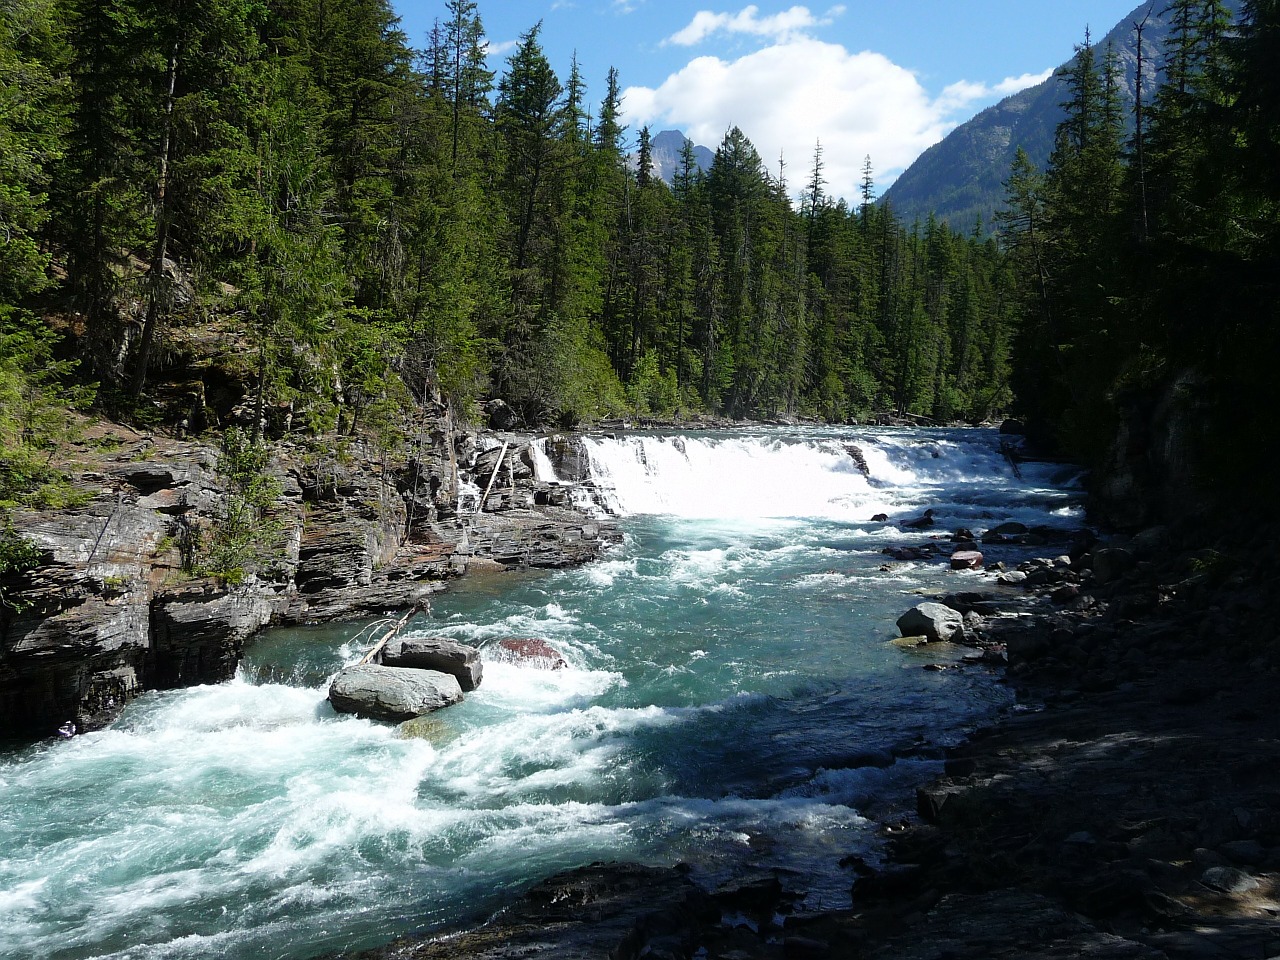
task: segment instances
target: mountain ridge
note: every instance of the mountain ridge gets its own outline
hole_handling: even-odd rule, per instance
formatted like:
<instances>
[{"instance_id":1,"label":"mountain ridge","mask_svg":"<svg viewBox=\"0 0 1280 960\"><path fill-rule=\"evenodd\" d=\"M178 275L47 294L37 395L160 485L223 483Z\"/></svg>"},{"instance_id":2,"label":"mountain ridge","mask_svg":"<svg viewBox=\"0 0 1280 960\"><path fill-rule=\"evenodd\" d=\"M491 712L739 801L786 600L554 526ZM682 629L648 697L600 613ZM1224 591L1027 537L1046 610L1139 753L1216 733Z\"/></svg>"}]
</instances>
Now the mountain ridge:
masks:
<instances>
[{"instance_id":1,"label":"mountain ridge","mask_svg":"<svg viewBox=\"0 0 1280 960\"><path fill-rule=\"evenodd\" d=\"M1071 62L1069 58L1047 80L1010 96L980 112L923 152L879 198L892 206L906 224L931 215L964 233L978 226L984 233L990 230L993 213L1003 204L1004 183L1019 145L1037 168L1044 169L1052 151L1055 129L1065 115L1062 104L1068 97L1060 70ZM1146 19L1142 44L1144 96L1152 96L1160 80L1163 42L1169 31L1168 19L1154 0L1141 4L1094 45L1100 58L1112 42L1122 65L1121 96L1130 105L1136 100L1138 53L1134 25ZM1242 0L1227 0L1227 6L1238 16Z\"/></svg>"}]
</instances>

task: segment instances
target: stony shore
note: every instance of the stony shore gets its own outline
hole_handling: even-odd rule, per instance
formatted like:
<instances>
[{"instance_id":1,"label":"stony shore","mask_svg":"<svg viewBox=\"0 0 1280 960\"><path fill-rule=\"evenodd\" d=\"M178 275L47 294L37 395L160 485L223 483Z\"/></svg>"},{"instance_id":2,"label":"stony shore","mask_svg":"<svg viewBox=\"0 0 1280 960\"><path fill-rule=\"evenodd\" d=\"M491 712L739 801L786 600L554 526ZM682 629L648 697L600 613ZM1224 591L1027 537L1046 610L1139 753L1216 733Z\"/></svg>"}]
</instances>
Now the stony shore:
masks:
<instances>
[{"instance_id":1,"label":"stony shore","mask_svg":"<svg viewBox=\"0 0 1280 960\"><path fill-rule=\"evenodd\" d=\"M849 858L852 909L814 916L789 916L798 879L767 870L715 891L700 890L681 870L602 864L550 878L482 928L432 941L403 941L359 957L401 960L545 958L869 958L903 960L1090 957L1111 960L1196 960L1280 957L1280 722L1276 717L1280 640L1267 613L1280 580L1280 562L1272 551L1276 529L1173 532L1160 528L1033 566L1019 617L985 616L982 597L948 598L963 609L977 652L963 669L983 669L1000 661L1020 700L1013 710L948 754L945 776L918 789L917 812L882 823L887 859L875 865Z\"/></svg>"}]
</instances>

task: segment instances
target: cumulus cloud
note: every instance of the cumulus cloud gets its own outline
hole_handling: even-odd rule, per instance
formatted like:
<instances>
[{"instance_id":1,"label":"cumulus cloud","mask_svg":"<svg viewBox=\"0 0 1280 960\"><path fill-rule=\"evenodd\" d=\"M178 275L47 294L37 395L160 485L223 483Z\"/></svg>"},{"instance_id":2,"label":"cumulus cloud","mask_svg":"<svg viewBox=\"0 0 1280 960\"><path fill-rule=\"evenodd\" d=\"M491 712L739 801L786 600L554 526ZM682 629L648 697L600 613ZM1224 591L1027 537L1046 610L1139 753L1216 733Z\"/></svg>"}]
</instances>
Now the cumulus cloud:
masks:
<instances>
[{"instance_id":1,"label":"cumulus cloud","mask_svg":"<svg viewBox=\"0 0 1280 960\"><path fill-rule=\"evenodd\" d=\"M663 41L663 45L693 46L718 33L741 34L784 41L804 36L806 31L831 23L833 18L843 13L845 9L841 4L831 8L824 17L816 17L807 7L798 5L776 14L761 16L757 5L749 5L737 13L698 11L689 24Z\"/></svg>"},{"instance_id":2,"label":"cumulus cloud","mask_svg":"<svg viewBox=\"0 0 1280 960\"><path fill-rule=\"evenodd\" d=\"M519 40L508 40L499 42L491 41L487 41L485 45L485 58L501 57L513 52L519 45Z\"/></svg>"},{"instance_id":3,"label":"cumulus cloud","mask_svg":"<svg viewBox=\"0 0 1280 960\"><path fill-rule=\"evenodd\" d=\"M1020 76L1007 78L992 88L991 92L1002 97L1011 95L1029 87L1037 85L1051 77L1055 73L1054 69L1050 68L1040 73L1034 74L1024 74Z\"/></svg>"},{"instance_id":4,"label":"cumulus cloud","mask_svg":"<svg viewBox=\"0 0 1280 960\"><path fill-rule=\"evenodd\" d=\"M955 83L933 98L913 73L875 52L850 53L845 47L806 36L781 33L782 39L733 61L707 56L696 58L655 88L633 86L625 91L624 107L630 127L680 128L695 142L715 148L728 128L737 125L750 138L776 177L778 156L785 155L790 185L798 191L810 167L815 143L822 143L824 170L831 194L851 200L857 195L865 156L871 155L878 191L888 186L902 170L967 116L964 109L1039 81L1049 74L1008 79L995 86L965 82Z\"/></svg>"}]
</instances>

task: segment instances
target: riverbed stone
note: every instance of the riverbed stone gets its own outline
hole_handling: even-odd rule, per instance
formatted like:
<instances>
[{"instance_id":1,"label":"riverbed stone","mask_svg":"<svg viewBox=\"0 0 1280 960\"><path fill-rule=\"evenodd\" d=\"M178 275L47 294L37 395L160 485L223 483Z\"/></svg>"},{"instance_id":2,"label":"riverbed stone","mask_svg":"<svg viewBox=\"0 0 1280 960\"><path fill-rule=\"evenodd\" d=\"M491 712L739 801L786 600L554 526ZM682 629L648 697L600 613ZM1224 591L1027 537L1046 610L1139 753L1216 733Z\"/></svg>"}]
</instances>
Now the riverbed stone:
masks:
<instances>
[{"instance_id":1,"label":"riverbed stone","mask_svg":"<svg viewBox=\"0 0 1280 960\"><path fill-rule=\"evenodd\" d=\"M545 641L537 638L504 638L499 640L497 646L503 657L510 661L540 668L556 670L567 667L567 662L557 650Z\"/></svg>"},{"instance_id":2,"label":"riverbed stone","mask_svg":"<svg viewBox=\"0 0 1280 960\"><path fill-rule=\"evenodd\" d=\"M330 686L329 699L335 710L381 720L405 721L462 701L463 694L457 679L450 675L436 671L369 664L362 664L346 668L335 677Z\"/></svg>"},{"instance_id":3,"label":"riverbed stone","mask_svg":"<svg viewBox=\"0 0 1280 960\"><path fill-rule=\"evenodd\" d=\"M950 565L953 570L959 570L980 569L983 564L983 554L975 550L958 550L951 555Z\"/></svg>"},{"instance_id":4,"label":"riverbed stone","mask_svg":"<svg viewBox=\"0 0 1280 960\"><path fill-rule=\"evenodd\" d=\"M963 633L963 617L959 612L939 603L925 601L905 613L897 620L896 624L902 636L926 636L933 642L951 640Z\"/></svg>"},{"instance_id":5,"label":"riverbed stone","mask_svg":"<svg viewBox=\"0 0 1280 960\"><path fill-rule=\"evenodd\" d=\"M457 679L463 692L472 692L481 684L483 668L479 649L447 638L435 637L410 637L389 642L382 654L382 664L389 667L425 669L446 673Z\"/></svg>"}]
</instances>

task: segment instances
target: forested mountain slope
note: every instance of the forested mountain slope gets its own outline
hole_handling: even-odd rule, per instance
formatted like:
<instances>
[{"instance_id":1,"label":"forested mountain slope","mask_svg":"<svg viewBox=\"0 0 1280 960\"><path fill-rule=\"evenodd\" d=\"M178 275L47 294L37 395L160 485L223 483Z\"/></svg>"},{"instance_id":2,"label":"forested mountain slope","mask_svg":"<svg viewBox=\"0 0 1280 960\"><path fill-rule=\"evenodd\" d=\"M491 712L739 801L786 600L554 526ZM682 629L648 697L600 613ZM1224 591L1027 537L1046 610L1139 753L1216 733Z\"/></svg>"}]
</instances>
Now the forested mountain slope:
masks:
<instances>
[{"instance_id":1,"label":"forested mountain slope","mask_svg":"<svg viewBox=\"0 0 1280 960\"><path fill-rule=\"evenodd\" d=\"M1019 146L1040 169L1049 161L1057 126L1064 118L1069 92L1062 71L1071 65L1069 60L1048 80L1010 96L953 130L947 137L924 152L882 195L906 224L932 215L963 232L979 224L984 232L992 229L992 215L1003 204L1004 182ZM1147 0L1100 38L1095 36L1090 40L1100 53L1113 46L1121 73L1120 96L1129 109L1136 99L1139 56L1142 62L1143 94L1149 101L1163 76L1164 46L1170 31L1172 9L1165 0ZM1243 0L1230 0L1224 5L1237 15ZM1142 24L1142 45L1139 51L1136 24ZM1081 24L1081 42L1086 24Z\"/></svg>"}]
</instances>

